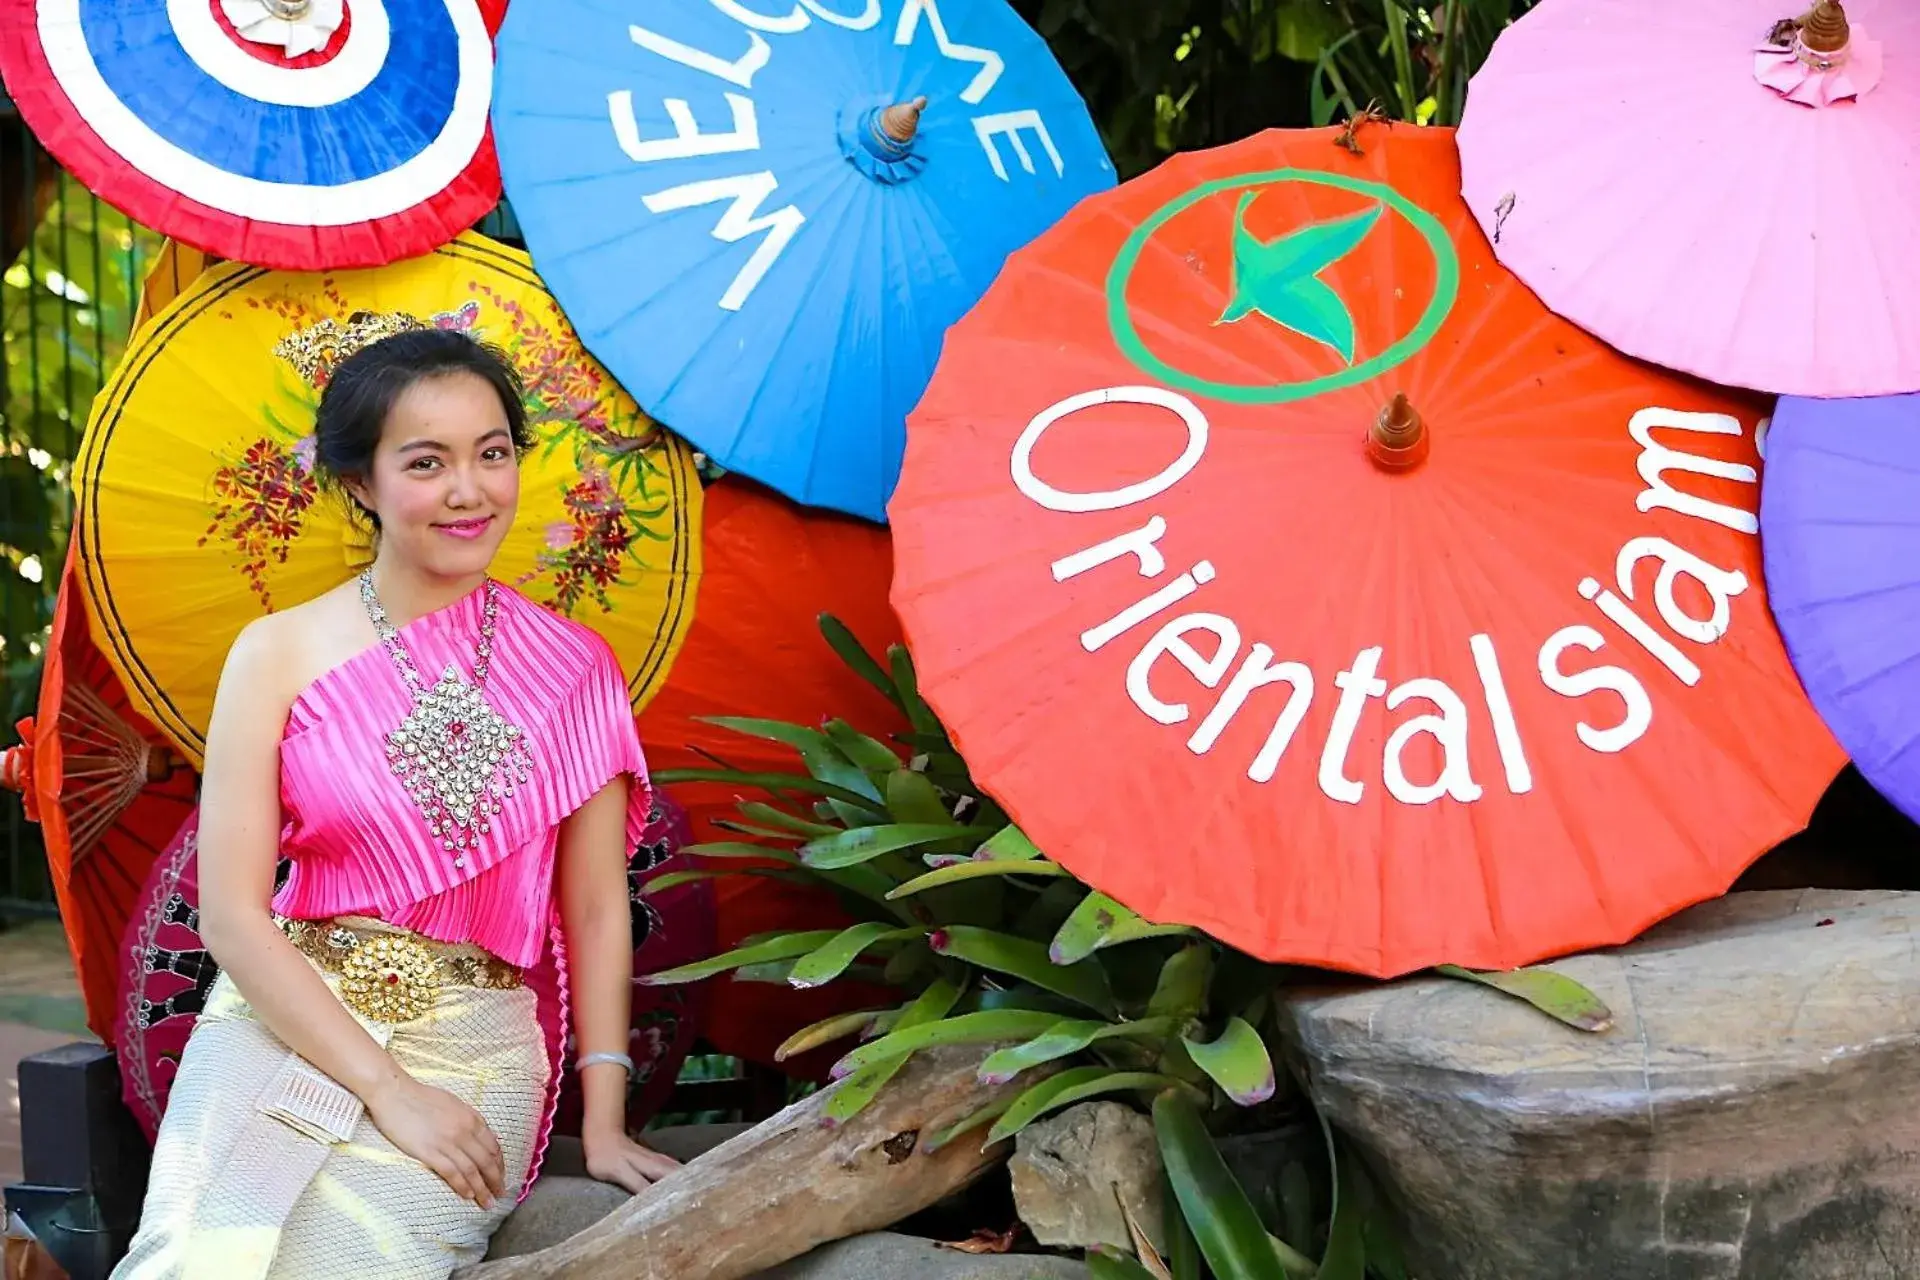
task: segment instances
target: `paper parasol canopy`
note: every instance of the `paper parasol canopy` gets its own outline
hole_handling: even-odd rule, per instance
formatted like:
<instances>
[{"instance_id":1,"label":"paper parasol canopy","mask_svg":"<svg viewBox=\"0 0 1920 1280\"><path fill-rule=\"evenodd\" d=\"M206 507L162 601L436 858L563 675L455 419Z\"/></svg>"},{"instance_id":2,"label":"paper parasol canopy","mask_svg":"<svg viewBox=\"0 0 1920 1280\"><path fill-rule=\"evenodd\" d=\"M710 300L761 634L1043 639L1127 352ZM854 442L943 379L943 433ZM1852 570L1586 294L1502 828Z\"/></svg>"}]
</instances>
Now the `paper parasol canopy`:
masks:
<instances>
[{"instance_id":1,"label":"paper parasol canopy","mask_svg":"<svg viewBox=\"0 0 1920 1280\"><path fill-rule=\"evenodd\" d=\"M0 77L38 139L84 186L146 226L223 256L267 266L305 270L383 264L444 245L491 210L502 190L490 130L493 40L506 0L0 0Z\"/></svg>"},{"instance_id":2,"label":"paper parasol canopy","mask_svg":"<svg viewBox=\"0 0 1920 1280\"><path fill-rule=\"evenodd\" d=\"M1553 310L1633 356L1729 385L1807 396L1860 396L1920 390L1920 238L1913 229L1920 191L1920 7L1911 0L1825 0L1794 30L1806 0L1544 0L1503 32L1471 85L1459 134L1464 195L1500 259Z\"/></svg>"},{"instance_id":3,"label":"paper parasol canopy","mask_svg":"<svg viewBox=\"0 0 1920 1280\"><path fill-rule=\"evenodd\" d=\"M818 630L820 613L833 614L877 657L902 638L887 597L892 573L891 543L887 530L847 516L805 509L742 477L728 476L706 490L702 539L704 561L698 610L682 653L662 690L638 720L642 741L653 770L713 767L707 752L740 770L779 773L797 767L790 749L705 723L703 717L732 716L773 719L812 726L834 716L883 741L908 730L902 712L840 660ZM790 1034L818 1019L874 1002L871 988L840 982L806 991L727 979L714 982L705 1036L719 1051L771 1066L774 1049ZM749 936L773 931L830 928L852 923L829 893L759 877L729 876L714 881L721 948L738 945ZM722 783L683 783L669 788L688 810L698 841L729 841L744 838L713 825L716 819L737 819L738 789ZM782 1065L799 1076L814 1075L835 1056L830 1049Z\"/></svg>"},{"instance_id":4,"label":"paper parasol canopy","mask_svg":"<svg viewBox=\"0 0 1920 1280\"><path fill-rule=\"evenodd\" d=\"M505 348L525 382L528 414L539 442L523 463L519 514L492 568L495 576L543 605L599 630L622 661L635 707L643 706L663 680L690 622L699 567L699 490L690 450L652 423L579 344L523 254L469 233L421 258L366 271L278 273L228 262L203 275L135 336L116 375L98 399L74 470L80 566L95 634L142 712L197 765L220 669L234 636L252 618L318 596L369 563L373 548L364 526L348 521L344 500L321 489L313 465L311 423L342 329L395 313L469 333Z\"/></svg>"},{"instance_id":5,"label":"paper parasol canopy","mask_svg":"<svg viewBox=\"0 0 1920 1280\"><path fill-rule=\"evenodd\" d=\"M35 718L21 722L22 745L5 752L4 784L23 793L27 816L41 824L52 883L83 995L89 1027L104 1040L113 1040L119 961L114 952L148 871L193 807L196 777L131 706L120 681L89 635L71 552L55 608Z\"/></svg>"},{"instance_id":6,"label":"paper parasol canopy","mask_svg":"<svg viewBox=\"0 0 1920 1280\"><path fill-rule=\"evenodd\" d=\"M978 780L1048 856L1153 922L1195 925L1260 958L1392 976L1441 962L1498 969L1629 939L1670 913L1726 890L1749 863L1801 828L1843 761L1792 673L1761 582L1757 434L1771 405L1631 362L1552 314L1494 258L1464 202L1450 130L1371 128L1353 155L1333 130L1273 132L1169 162L1082 206L1011 261L979 307L950 332L933 385L909 422L905 472L893 505L894 596L925 693Z\"/></svg>"}]
</instances>

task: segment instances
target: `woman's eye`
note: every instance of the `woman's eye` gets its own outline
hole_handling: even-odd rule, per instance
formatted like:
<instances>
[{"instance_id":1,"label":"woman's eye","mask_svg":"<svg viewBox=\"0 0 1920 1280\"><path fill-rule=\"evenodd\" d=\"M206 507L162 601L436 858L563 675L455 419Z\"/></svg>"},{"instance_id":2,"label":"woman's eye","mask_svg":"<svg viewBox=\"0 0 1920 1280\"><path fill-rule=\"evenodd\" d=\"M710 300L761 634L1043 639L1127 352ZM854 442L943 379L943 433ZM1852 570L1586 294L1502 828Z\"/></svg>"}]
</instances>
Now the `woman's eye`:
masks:
<instances>
[{"instance_id":1,"label":"woman's eye","mask_svg":"<svg viewBox=\"0 0 1920 1280\"><path fill-rule=\"evenodd\" d=\"M439 460L431 457L423 457L416 459L410 463L408 469L412 471L423 472L437 469L439 465Z\"/></svg>"},{"instance_id":2,"label":"woman's eye","mask_svg":"<svg viewBox=\"0 0 1920 1280\"><path fill-rule=\"evenodd\" d=\"M482 456L485 461L498 461L505 460L509 455L509 451L503 447L495 446L485 451Z\"/></svg>"}]
</instances>

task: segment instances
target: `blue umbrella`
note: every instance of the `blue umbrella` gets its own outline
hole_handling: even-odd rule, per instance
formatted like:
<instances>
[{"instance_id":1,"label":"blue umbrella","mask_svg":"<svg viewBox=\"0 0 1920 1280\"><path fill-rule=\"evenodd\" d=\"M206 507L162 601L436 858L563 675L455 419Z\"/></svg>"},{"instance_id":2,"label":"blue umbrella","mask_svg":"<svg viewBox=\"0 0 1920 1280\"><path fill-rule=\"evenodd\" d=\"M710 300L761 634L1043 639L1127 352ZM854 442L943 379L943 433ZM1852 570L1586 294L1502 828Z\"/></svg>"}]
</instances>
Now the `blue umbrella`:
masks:
<instances>
[{"instance_id":1,"label":"blue umbrella","mask_svg":"<svg viewBox=\"0 0 1920 1280\"><path fill-rule=\"evenodd\" d=\"M515 0L498 40L494 125L505 185L536 265L588 347L651 413L717 461L801 501L881 520L900 468L906 417L928 384L946 329L984 293L1009 254L1046 229L1083 196L1113 186L1115 174L1083 103L1041 39L1001 0L689 0L637 5L628 0Z\"/></svg>"}]
</instances>

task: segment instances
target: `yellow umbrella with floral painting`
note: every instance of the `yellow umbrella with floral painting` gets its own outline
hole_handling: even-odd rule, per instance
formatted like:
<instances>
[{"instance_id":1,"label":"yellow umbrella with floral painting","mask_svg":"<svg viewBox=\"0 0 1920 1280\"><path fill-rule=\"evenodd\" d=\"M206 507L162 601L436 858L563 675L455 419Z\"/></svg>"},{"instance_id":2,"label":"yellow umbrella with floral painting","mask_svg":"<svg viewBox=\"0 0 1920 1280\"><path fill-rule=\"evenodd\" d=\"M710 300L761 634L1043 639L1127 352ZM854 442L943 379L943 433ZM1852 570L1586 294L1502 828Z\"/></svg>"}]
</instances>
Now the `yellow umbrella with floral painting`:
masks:
<instances>
[{"instance_id":1,"label":"yellow umbrella with floral painting","mask_svg":"<svg viewBox=\"0 0 1920 1280\"><path fill-rule=\"evenodd\" d=\"M132 327L137 330L189 287L203 272L223 262L221 258L168 237L164 240L148 270L141 289Z\"/></svg>"},{"instance_id":2,"label":"yellow umbrella with floral painting","mask_svg":"<svg viewBox=\"0 0 1920 1280\"><path fill-rule=\"evenodd\" d=\"M288 274L227 262L205 272L135 334L118 371L97 402L74 471L81 580L94 632L139 710L198 765L220 667L234 635L255 617L314 597L351 576L372 557L368 531L347 517L345 504L320 490L312 462L312 424L321 392L337 358L378 334L418 323L460 329L502 347L520 372L538 444L523 464L520 512L495 564L495 575L548 607L598 629L622 660L636 709L661 685L690 621L699 568L700 490L690 449L652 422L581 346L524 255L471 232L425 256L371 270Z\"/></svg>"}]
</instances>

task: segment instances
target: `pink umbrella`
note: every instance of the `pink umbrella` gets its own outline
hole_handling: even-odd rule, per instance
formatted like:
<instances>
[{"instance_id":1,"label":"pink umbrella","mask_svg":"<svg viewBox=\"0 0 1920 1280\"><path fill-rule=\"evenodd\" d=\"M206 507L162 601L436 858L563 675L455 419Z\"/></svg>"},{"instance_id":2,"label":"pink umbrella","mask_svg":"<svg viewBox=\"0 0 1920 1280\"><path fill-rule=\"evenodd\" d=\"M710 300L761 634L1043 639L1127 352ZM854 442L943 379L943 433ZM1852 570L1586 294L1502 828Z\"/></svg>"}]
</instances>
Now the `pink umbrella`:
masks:
<instances>
[{"instance_id":1,"label":"pink umbrella","mask_svg":"<svg viewBox=\"0 0 1920 1280\"><path fill-rule=\"evenodd\" d=\"M1920 2L1898 0L1824 0L1803 14L1794 0L1546 0L1503 33L1471 86L1459 136L1465 197L1502 260L1553 309L1629 354L1722 383L1807 396L1856 396L1920 390L1920 144Z\"/></svg>"}]
</instances>

